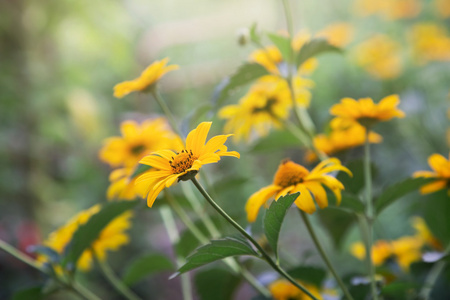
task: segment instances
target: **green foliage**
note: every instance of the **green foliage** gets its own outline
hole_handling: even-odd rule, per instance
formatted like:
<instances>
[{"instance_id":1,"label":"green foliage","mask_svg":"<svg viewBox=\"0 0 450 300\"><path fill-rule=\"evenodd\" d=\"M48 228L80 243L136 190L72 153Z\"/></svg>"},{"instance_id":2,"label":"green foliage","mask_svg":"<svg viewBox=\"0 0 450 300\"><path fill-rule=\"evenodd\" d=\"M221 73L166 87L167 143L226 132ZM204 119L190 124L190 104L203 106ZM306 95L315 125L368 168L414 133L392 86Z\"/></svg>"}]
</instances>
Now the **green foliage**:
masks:
<instances>
[{"instance_id":1,"label":"green foliage","mask_svg":"<svg viewBox=\"0 0 450 300\"><path fill-rule=\"evenodd\" d=\"M345 186L345 191L353 194L358 195L364 187L364 166L362 160L353 160L346 164L346 167L352 172L353 176L351 177L347 174L343 172L339 172L336 178ZM371 163L371 170L372 178L375 178L378 172L375 165Z\"/></svg>"},{"instance_id":2,"label":"green foliage","mask_svg":"<svg viewBox=\"0 0 450 300\"><path fill-rule=\"evenodd\" d=\"M258 32L257 31L257 24L255 23L254 22L250 28L250 39L253 43L258 44L262 43L261 42L261 38Z\"/></svg>"},{"instance_id":3,"label":"green foliage","mask_svg":"<svg viewBox=\"0 0 450 300\"><path fill-rule=\"evenodd\" d=\"M364 213L364 206L362 202L361 202L359 198L351 194L343 192L341 201L340 205L330 205L330 207L334 207L333 208L346 210L348 212L360 213Z\"/></svg>"},{"instance_id":4,"label":"green foliage","mask_svg":"<svg viewBox=\"0 0 450 300\"><path fill-rule=\"evenodd\" d=\"M319 211L318 212L319 219L330 236L333 242L335 247L340 248L342 242L345 235L350 228L356 220L355 214L346 211L341 209L332 207L327 208Z\"/></svg>"},{"instance_id":5,"label":"green foliage","mask_svg":"<svg viewBox=\"0 0 450 300\"><path fill-rule=\"evenodd\" d=\"M123 278L123 282L128 285L133 285L147 276L154 273L162 271L173 270L174 268L173 264L170 259L166 256L161 254L149 254L144 256L137 258L131 262L124 273Z\"/></svg>"},{"instance_id":6,"label":"green foliage","mask_svg":"<svg viewBox=\"0 0 450 300\"><path fill-rule=\"evenodd\" d=\"M406 300L411 299L414 294L416 289L421 287L420 286L414 283L408 282L394 282L384 286L381 290L381 294L383 297L383 299L391 300Z\"/></svg>"},{"instance_id":7,"label":"green foliage","mask_svg":"<svg viewBox=\"0 0 450 300\"><path fill-rule=\"evenodd\" d=\"M328 41L324 39L312 39L304 44L301 48L297 54L296 59L296 66L298 67L304 63L307 60L320 54L327 52L343 52L340 48L334 46L328 43Z\"/></svg>"},{"instance_id":8,"label":"green foliage","mask_svg":"<svg viewBox=\"0 0 450 300\"><path fill-rule=\"evenodd\" d=\"M435 237L444 245L448 245L450 242L450 200L447 194L447 190L442 190L426 196L426 199L423 200L423 206L424 218L428 226Z\"/></svg>"},{"instance_id":9,"label":"green foliage","mask_svg":"<svg viewBox=\"0 0 450 300\"><path fill-rule=\"evenodd\" d=\"M296 279L300 280L307 283L320 287L322 286L322 284L326 277L326 271L320 268L315 267L311 266L299 266L292 269L288 270L289 275L290 275Z\"/></svg>"},{"instance_id":10,"label":"green foliage","mask_svg":"<svg viewBox=\"0 0 450 300\"><path fill-rule=\"evenodd\" d=\"M287 37L276 34L270 33L268 35L269 38L275 45L280 51L284 60L289 63L291 63L290 59L292 59L292 52L293 52L290 39Z\"/></svg>"},{"instance_id":11,"label":"green foliage","mask_svg":"<svg viewBox=\"0 0 450 300\"><path fill-rule=\"evenodd\" d=\"M267 238L268 242L272 248L276 257L278 257L278 242L280 230L287 212L299 195L301 193L296 193L294 194L288 195L280 197L277 201L273 201L270 206L265 215L264 222L264 231Z\"/></svg>"},{"instance_id":12,"label":"green foliage","mask_svg":"<svg viewBox=\"0 0 450 300\"><path fill-rule=\"evenodd\" d=\"M194 281L197 292L201 300L229 300L233 299L233 295L240 282L240 278L227 270L216 268L205 270L198 271L195 276Z\"/></svg>"},{"instance_id":13,"label":"green foliage","mask_svg":"<svg viewBox=\"0 0 450 300\"><path fill-rule=\"evenodd\" d=\"M178 271L175 275L186 272L212 262L228 257L232 256L247 255L257 256L257 253L253 249L247 242L240 239L235 238L231 237L227 237L222 239L216 240L212 240L211 243L197 248L195 252L188 257L187 256L187 261Z\"/></svg>"},{"instance_id":14,"label":"green foliage","mask_svg":"<svg viewBox=\"0 0 450 300\"><path fill-rule=\"evenodd\" d=\"M85 250L90 248L93 243L98 237L101 232L111 221L125 212L133 208L140 201L117 201L115 202L109 202L103 205L98 213L94 214L87 222L79 227L74 234L70 243L66 246L62 263L63 267L68 265L75 266L80 256Z\"/></svg>"},{"instance_id":15,"label":"green foliage","mask_svg":"<svg viewBox=\"0 0 450 300\"><path fill-rule=\"evenodd\" d=\"M12 300L31 300L29 299L37 300L44 299L44 295L45 296L42 292L42 286L37 286L29 288L28 288L15 293L13 297L12 296Z\"/></svg>"},{"instance_id":16,"label":"green foliage","mask_svg":"<svg viewBox=\"0 0 450 300\"><path fill-rule=\"evenodd\" d=\"M276 131L269 133L269 135L258 140L249 151L252 153L260 153L277 151L284 150L289 147L297 147L302 146L302 144L295 135L288 131Z\"/></svg>"}]
</instances>

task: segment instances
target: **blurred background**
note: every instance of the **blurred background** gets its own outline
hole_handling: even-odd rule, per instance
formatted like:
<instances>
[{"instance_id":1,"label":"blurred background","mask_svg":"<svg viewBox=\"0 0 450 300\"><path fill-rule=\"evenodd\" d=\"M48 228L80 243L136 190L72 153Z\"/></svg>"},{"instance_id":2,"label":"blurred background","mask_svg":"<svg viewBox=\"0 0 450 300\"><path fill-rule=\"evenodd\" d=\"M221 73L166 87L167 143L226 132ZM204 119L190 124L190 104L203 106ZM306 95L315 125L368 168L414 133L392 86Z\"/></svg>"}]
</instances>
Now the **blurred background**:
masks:
<instances>
[{"instance_id":1,"label":"blurred background","mask_svg":"<svg viewBox=\"0 0 450 300\"><path fill-rule=\"evenodd\" d=\"M189 124L193 108L210 102L216 85L235 70L256 48L249 44L241 45L237 42L254 22L260 32L286 32L286 22L280 1L240 0L218 1L197 0L175 1L88 1L84 0L46 1L2 0L0 7L0 237L25 253L28 246L40 243L52 231L80 210L104 201L110 168L98 159L98 151L106 137L118 135L120 122L127 119L139 120L161 113L147 95L135 93L123 99L114 99L112 89L116 83L137 77L153 60L170 57L171 63L180 65L180 70L167 74L159 85L175 115L191 130L201 119ZM315 83L310 111L319 133L326 130L330 106L344 97L370 97L377 101L390 94L399 94L407 118L382 124L376 129L384 138L383 143L374 146L374 159L377 169L375 192L385 185L410 176L415 170L428 170L427 157L433 153L448 155L448 115L450 84L450 0L394 1L404 6L374 10L369 1L345 0L291 1L295 30L307 30L314 35L333 23L346 22L351 27L344 54L328 54L320 57L318 67L311 77ZM301 161L304 151L293 147L287 150L257 147L257 142L237 144L229 143L230 147L241 152L245 163L230 161L225 169L209 168L213 183L231 178L236 179L238 191L221 193L218 202L245 225L244 203L251 193L270 182L280 160L287 156ZM145 208L134 220L130 244L120 251L111 255L110 263L119 273L131 256L150 251L172 252L158 213ZM376 233L383 238L396 238L413 230L407 221L411 215L423 212L425 198L417 194L398 202L382 215ZM0 251L0 299L8 299L14 292L42 281L42 275ZM179 299L179 280L166 281L170 271L152 277L136 286L136 290L147 299ZM292 256L299 260L306 251L313 248L308 238L299 238L297 231L287 229L286 240ZM383 52L396 56L387 67L390 72L372 70L364 64L364 55L374 57ZM94 289L105 299L115 299L99 275L94 271L86 275L86 282L95 277ZM349 262L348 243L358 235L350 230L337 256ZM390 44L365 44L373 37L382 34ZM237 299L247 299L251 289L245 286L238 291ZM213 133L220 133L224 122L214 117ZM226 104L236 103L245 89L228 98ZM419 35L435 36L435 44L428 45ZM347 161L361 155L357 148L346 155ZM68 299L69 294L55 294L51 299ZM287 228L299 228L303 225L296 219ZM432 27L413 30L423 23Z\"/></svg>"}]
</instances>

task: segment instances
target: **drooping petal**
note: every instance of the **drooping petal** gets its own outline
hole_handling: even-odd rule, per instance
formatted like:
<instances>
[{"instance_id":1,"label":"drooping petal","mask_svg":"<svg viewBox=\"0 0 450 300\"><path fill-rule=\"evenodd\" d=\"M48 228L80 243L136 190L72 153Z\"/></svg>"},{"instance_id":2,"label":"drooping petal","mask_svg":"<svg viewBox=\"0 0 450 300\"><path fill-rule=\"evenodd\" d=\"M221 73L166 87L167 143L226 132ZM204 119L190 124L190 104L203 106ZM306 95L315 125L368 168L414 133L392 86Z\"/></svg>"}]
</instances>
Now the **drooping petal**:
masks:
<instances>
[{"instance_id":1,"label":"drooping petal","mask_svg":"<svg viewBox=\"0 0 450 300\"><path fill-rule=\"evenodd\" d=\"M305 184L306 188L314 195L314 198L319 207L322 209L328 206L328 201L325 189L324 189L320 183L316 182L308 182L306 183Z\"/></svg>"},{"instance_id":2,"label":"drooping petal","mask_svg":"<svg viewBox=\"0 0 450 300\"><path fill-rule=\"evenodd\" d=\"M271 185L263 188L251 195L246 204L245 209L247 213L247 218L248 222L253 222L256 220L260 207L266 203L266 201L270 199L275 193L281 189L281 188L275 185Z\"/></svg>"},{"instance_id":3,"label":"drooping petal","mask_svg":"<svg viewBox=\"0 0 450 300\"><path fill-rule=\"evenodd\" d=\"M450 164L445 157L439 154L433 154L428 158L428 162L430 166L435 172L439 174L444 173L444 170L449 168Z\"/></svg>"},{"instance_id":4,"label":"drooping petal","mask_svg":"<svg viewBox=\"0 0 450 300\"><path fill-rule=\"evenodd\" d=\"M413 177L423 177L428 178L433 177L437 177L437 174L435 172L429 171L417 171L413 173Z\"/></svg>"},{"instance_id":5,"label":"drooping petal","mask_svg":"<svg viewBox=\"0 0 450 300\"><path fill-rule=\"evenodd\" d=\"M420 192L423 194L426 194L435 192L446 187L447 181L445 180L439 180L425 185L420 188Z\"/></svg>"},{"instance_id":6,"label":"drooping petal","mask_svg":"<svg viewBox=\"0 0 450 300\"><path fill-rule=\"evenodd\" d=\"M299 191L300 193L299 197L296 199L294 203L296 204L298 208L304 211L309 214L313 214L316 210L316 206L310 193L303 184L298 184L299 185L296 185L294 191Z\"/></svg>"}]
</instances>

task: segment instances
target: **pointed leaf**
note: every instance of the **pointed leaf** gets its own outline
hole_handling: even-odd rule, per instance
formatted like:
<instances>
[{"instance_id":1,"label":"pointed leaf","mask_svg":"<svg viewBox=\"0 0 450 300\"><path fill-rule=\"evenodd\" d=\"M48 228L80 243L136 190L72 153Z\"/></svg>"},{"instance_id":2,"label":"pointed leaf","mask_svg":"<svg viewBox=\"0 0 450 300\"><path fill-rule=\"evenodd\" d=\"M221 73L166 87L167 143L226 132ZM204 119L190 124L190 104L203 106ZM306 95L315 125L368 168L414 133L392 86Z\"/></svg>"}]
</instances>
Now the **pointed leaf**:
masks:
<instances>
[{"instance_id":1,"label":"pointed leaf","mask_svg":"<svg viewBox=\"0 0 450 300\"><path fill-rule=\"evenodd\" d=\"M288 269L288 274L295 278L304 282L312 284L318 287L322 286L322 284L326 277L326 271L320 268L315 267L311 266L298 266L293 269L289 270Z\"/></svg>"},{"instance_id":2,"label":"pointed leaf","mask_svg":"<svg viewBox=\"0 0 450 300\"><path fill-rule=\"evenodd\" d=\"M75 266L79 258L84 251L89 248L98 237L103 229L114 219L123 213L131 209L141 201L116 201L114 202L109 202L103 205L99 212L91 216L89 220L78 228L75 232L70 242L66 247L62 264L64 266L68 265Z\"/></svg>"},{"instance_id":3,"label":"pointed leaf","mask_svg":"<svg viewBox=\"0 0 450 300\"><path fill-rule=\"evenodd\" d=\"M433 180L429 178L408 178L400 182L394 184L385 189L383 193L376 199L375 204L375 209L377 214L381 213L384 209L397 200L409 193L419 189L423 185Z\"/></svg>"},{"instance_id":4,"label":"pointed leaf","mask_svg":"<svg viewBox=\"0 0 450 300\"><path fill-rule=\"evenodd\" d=\"M247 242L240 239L229 237L225 237L227 238L216 240L212 240L211 243L197 248L195 252L187 258L187 263L180 267L177 273L172 276L174 276L191 270L212 262L223 259L227 257L241 255L250 255L257 256L257 253L253 249Z\"/></svg>"},{"instance_id":5,"label":"pointed leaf","mask_svg":"<svg viewBox=\"0 0 450 300\"><path fill-rule=\"evenodd\" d=\"M269 243L272 248L274 252L275 256L278 256L278 242L280 230L285 217L288 210L292 205L299 195L301 193L296 193L280 197L277 201L273 201L266 213L264 220L264 231Z\"/></svg>"},{"instance_id":6,"label":"pointed leaf","mask_svg":"<svg viewBox=\"0 0 450 300\"><path fill-rule=\"evenodd\" d=\"M297 54L296 59L296 66L298 67L304 63L305 61L322 53L327 52L339 52L343 51L339 48L330 44L327 40L323 39L313 39L303 45Z\"/></svg>"},{"instance_id":7,"label":"pointed leaf","mask_svg":"<svg viewBox=\"0 0 450 300\"><path fill-rule=\"evenodd\" d=\"M240 281L240 278L229 271L224 269L214 268L208 270L197 272L194 279L196 290L199 296L200 300L208 300L212 299L217 300L229 300L233 299L233 295Z\"/></svg>"},{"instance_id":8,"label":"pointed leaf","mask_svg":"<svg viewBox=\"0 0 450 300\"><path fill-rule=\"evenodd\" d=\"M250 28L250 40L255 43L258 44L261 42L261 38L257 30L257 23L253 23L251 27Z\"/></svg>"},{"instance_id":9,"label":"pointed leaf","mask_svg":"<svg viewBox=\"0 0 450 300\"><path fill-rule=\"evenodd\" d=\"M269 33L268 36L270 40L274 43L281 53L283 58L286 62L290 62L289 59L291 58L292 52L293 51L291 45L290 39L287 37L271 33Z\"/></svg>"},{"instance_id":10,"label":"pointed leaf","mask_svg":"<svg viewBox=\"0 0 450 300\"><path fill-rule=\"evenodd\" d=\"M141 280L147 276L153 273L170 270L174 270L174 266L170 259L164 255L160 254L150 254L138 258L132 261L126 270L123 277L123 282L128 285L132 285Z\"/></svg>"}]
</instances>

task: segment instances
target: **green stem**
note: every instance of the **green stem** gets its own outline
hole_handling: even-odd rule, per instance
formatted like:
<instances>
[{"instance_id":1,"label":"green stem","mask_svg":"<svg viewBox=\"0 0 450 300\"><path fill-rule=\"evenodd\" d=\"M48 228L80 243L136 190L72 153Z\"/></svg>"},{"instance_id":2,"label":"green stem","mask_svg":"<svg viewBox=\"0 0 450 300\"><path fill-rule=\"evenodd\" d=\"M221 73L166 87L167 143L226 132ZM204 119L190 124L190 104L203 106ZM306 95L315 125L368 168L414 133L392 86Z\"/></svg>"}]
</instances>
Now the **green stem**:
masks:
<instances>
[{"instance_id":1,"label":"green stem","mask_svg":"<svg viewBox=\"0 0 450 300\"><path fill-rule=\"evenodd\" d=\"M44 273L47 273L37 262L29 257L22 253L14 247L5 242L1 240L0 241L0 249L1 249L20 260L21 261L34 268Z\"/></svg>"},{"instance_id":2,"label":"green stem","mask_svg":"<svg viewBox=\"0 0 450 300\"><path fill-rule=\"evenodd\" d=\"M167 118L171 126L176 133L181 137L183 136L180 131L176 121L174 117L166 103L157 89L155 86L151 92L151 93Z\"/></svg>"},{"instance_id":3,"label":"green stem","mask_svg":"<svg viewBox=\"0 0 450 300\"><path fill-rule=\"evenodd\" d=\"M289 37L290 41L292 41L294 33L294 28L292 18L292 16L290 12L290 8L289 1L287 0L282 0L284 11L286 19L288 34L289 32ZM293 51L291 47L289 61L292 62Z\"/></svg>"},{"instance_id":4,"label":"green stem","mask_svg":"<svg viewBox=\"0 0 450 300\"><path fill-rule=\"evenodd\" d=\"M368 265L369 270L369 274L371 285L372 299L377 300L378 298L375 277L375 270L371 255L372 251L373 239L373 217L372 188L371 167L370 150L369 135L370 131L368 126L366 128L364 148L364 174L365 184L366 220L367 224L366 237L366 257Z\"/></svg>"},{"instance_id":5,"label":"green stem","mask_svg":"<svg viewBox=\"0 0 450 300\"><path fill-rule=\"evenodd\" d=\"M83 298L89 300L101 300L101 298L100 298L84 287L78 283L76 282L72 282L72 284L67 287L69 289L73 291L79 295Z\"/></svg>"},{"instance_id":6,"label":"green stem","mask_svg":"<svg viewBox=\"0 0 450 300\"><path fill-rule=\"evenodd\" d=\"M345 295L348 300L353 300L353 299L347 288L337 273L318 239L313 227L310 222L308 216L303 211L299 209L300 214L314 243L320 254L325 263L335 278Z\"/></svg>"},{"instance_id":7,"label":"green stem","mask_svg":"<svg viewBox=\"0 0 450 300\"><path fill-rule=\"evenodd\" d=\"M260 251L261 256L260 258L264 259L272 268L294 285L311 298L311 299L318 300L315 296L311 294L308 290L299 283L287 273L275 262L272 259L252 236L250 235L235 221L212 199L200 183L194 178L190 179L196 187L207 201L211 204L216 211L223 217L245 237Z\"/></svg>"},{"instance_id":8,"label":"green stem","mask_svg":"<svg viewBox=\"0 0 450 300\"><path fill-rule=\"evenodd\" d=\"M425 279L424 284L419 294L419 299L423 300L427 300L431 299L430 296L434 286L440 274L443 270L446 265L446 261L442 260L437 262L433 265L433 266ZM444 255L448 255L450 251L450 244L444 252Z\"/></svg>"}]
</instances>

